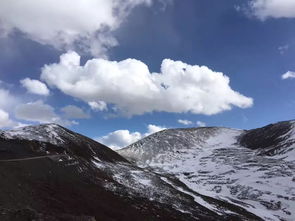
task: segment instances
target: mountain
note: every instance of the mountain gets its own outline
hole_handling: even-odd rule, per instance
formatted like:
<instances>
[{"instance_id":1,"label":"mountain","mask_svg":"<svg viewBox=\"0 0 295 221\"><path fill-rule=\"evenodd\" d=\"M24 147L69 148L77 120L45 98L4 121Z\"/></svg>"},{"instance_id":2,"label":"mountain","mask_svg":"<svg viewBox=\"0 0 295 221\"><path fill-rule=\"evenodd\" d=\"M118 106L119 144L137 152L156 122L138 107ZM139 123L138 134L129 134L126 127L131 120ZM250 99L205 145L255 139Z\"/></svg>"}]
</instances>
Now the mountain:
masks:
<instances>
[{"instance_id":1,"label":"mountain","mask_svg":"<svg viewBox=\"0 0 295 221\"><path fill-rule=\"evenodd\" d=\"M109 148L95 141L55 124L45 124L36 126L30 126L8 131L0 131L0 221L26 221L24 220L53 221L62 220L75 221L143 220L167 220L171 221L194 220L214 221L219 220L261 220L260 218L239 206L235 206L212 198L204 199L199 195L179 184L178 180L160 175L146 169L139 168Z\"/></svg>"},{"instance_id":2,"label":"mountain","mask_svg":"<svg viewBox=\"0 0 295 221\"><path fill-rule=\"evenodd\" d=\"M213 211L216 207L211 203L213 199L240 207L264 220L278 221L283 220L295 220L295 121L286 121L251 130L239 130L226 128L208 127L181 129L167 129L151 135L129 146L118 151L120 155L133 162L140 167L157 173L161 176L176 180L178 184L205 200L208 209Z\"/></svg>"}]
</instances>

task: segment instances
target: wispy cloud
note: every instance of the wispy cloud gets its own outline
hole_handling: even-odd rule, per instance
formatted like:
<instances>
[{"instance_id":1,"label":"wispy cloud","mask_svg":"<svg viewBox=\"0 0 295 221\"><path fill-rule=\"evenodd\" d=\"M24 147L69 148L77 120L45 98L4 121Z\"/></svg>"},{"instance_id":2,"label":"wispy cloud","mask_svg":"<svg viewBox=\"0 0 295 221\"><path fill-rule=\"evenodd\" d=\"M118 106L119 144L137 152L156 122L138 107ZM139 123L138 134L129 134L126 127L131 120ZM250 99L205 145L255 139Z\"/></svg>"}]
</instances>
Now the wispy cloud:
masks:
<instances>
[{"instance_id":1,"label":"wispy cloud","mask_svg":"<svg viewBox=\"0 0 295 221\"><path fill-rule=\"evenodd\" d=\"M201 121L197 121L196 124L198 127L205 127L206 125L206 123Z\"/></svg>"},{"instance_id":2,"label":"wispy cloud","mask_svg":"<svg viewBox=\"0 0 295 221\"><path fill-rule=\"evenodd\" d=\"M49 123L57 123L66 126L70 126L73 124L77 124L77 122L75 121L71 121L65 118L63 118L56 113L55 108L49 105L44 103L42 100L38 100L38 101L26 103L18 105L15 109L15 117L20 120L28 121L28 122Z\"/></svg>"},{"instance_id":3,"label":"wispy cloud","mask_svg":"<svg viewBox=\"0 0 295 221\"><path fill-rule=\"evenodd\" d=\"M90 115L88 113L84 112L84 110L79 107L78 107L74 105L68 105L64 107L60 110L63 112L66 119L89 119L90 117Z\"/></svg>"},{"instance_id":4,"label":"wispy cloud","mask_svg":"<svg viewBox=\"0 0 295 221\"><path fill-rule=\"evenodd\" d=\"M287 52L290 47L290 45L288 44L284 45L278 47L279 52L281 55L285 54L286 50Z\"/></svg>"},{"instance_id":5,"label":"wispy cloud","mask_svg":"<svg viewBox=\"0 0 295 221\"><path fill-rule=\"evenodd\" d=\"M177 122L184 125L191 125L194 123L192 121L181 119L180 118Z\"/></svg>"}]
</instances>

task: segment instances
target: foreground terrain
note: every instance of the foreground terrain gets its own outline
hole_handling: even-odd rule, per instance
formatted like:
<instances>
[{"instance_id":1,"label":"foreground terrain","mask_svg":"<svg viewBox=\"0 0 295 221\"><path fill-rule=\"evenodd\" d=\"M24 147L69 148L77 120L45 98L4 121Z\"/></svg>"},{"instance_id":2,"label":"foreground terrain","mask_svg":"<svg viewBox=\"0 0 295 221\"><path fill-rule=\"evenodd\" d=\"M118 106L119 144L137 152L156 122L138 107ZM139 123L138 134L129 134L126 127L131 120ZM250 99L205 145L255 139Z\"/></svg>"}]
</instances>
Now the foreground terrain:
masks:
<instances>
[{"instance_id":1,"label":"foreground terrain","mask_svg":"<svg viewBox=\"0 0 295 221\"><path fill-rule=\"evenodd\" d=\"M176 178L159 175L147 169L143 169L131 163L117 153L107 147L81 135L55 124L46 124L37 126L30 126L14 130L0 132L0 217L1 221L11 220L15 221L34 220L83 220L87 221L102 220L106 221L111 220L203 220L262 220L239 205L230 204L213 197L203 197L181 183Z\"/></svg>"},{"instance_id":2,"label":"foreground terrain","mask_svg":"<svg viewBox=\"0 0 295 221\"><path fill-rule=\"evenodd\" d=\"M250 220L291 221L295 220L295 121L285 121L249 131L215 127L180 129L168 129L151 135L131 145L116 152L93 140L55 124L49 124L30 126L8 131L0 131L0 221L45 220L83 220L87 221L110 220L211 220Z\"/></svg>"}]
</instances>

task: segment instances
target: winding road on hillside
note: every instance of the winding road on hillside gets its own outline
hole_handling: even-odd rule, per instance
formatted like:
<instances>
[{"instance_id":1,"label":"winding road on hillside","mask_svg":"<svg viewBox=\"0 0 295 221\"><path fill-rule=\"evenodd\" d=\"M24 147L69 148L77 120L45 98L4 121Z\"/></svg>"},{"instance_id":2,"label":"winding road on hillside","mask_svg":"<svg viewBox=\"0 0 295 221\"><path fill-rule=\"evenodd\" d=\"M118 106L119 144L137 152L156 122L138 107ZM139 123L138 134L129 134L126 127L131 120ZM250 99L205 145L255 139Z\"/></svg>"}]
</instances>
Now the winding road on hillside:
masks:
<instances>
[{"instance_id":1,"label":"winding road on hillside","mask_svg":"<svg viewBox=\"0 0 295 221\"><path fill-rule=\"evenodd\" d=\"M32 157L22 158L14 159L0 160L0 164L2 162L14 162L21 161L32 160L39 159L48 158L52 160L56 160L58 158L64 157L67 155L61 155L55 154L57 155L48 155L44 156Z\"/></svg>"}]
</instances>

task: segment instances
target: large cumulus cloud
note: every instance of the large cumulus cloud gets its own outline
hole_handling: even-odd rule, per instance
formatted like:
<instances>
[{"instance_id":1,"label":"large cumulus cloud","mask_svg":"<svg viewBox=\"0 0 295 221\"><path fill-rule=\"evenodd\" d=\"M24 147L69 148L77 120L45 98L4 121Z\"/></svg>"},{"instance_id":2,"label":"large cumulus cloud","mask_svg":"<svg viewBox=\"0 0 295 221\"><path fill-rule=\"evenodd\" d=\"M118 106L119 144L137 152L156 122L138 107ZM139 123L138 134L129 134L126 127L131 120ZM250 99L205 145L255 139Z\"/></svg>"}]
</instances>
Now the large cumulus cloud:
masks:
<instances>
[{"instance_id":1,"label":"large cumulus cloud","mask_svg":"<svg viewBox=\"0 0 295 221\"><path fill-rule=\"evenodd\" d=\"M41 79L46 82L49 86L58 88L64 93L73 97L78 98L88 103L91 102L102 101L114 105L116 110L127 116L140 115L148 112L159 111L178 113L190 112L196 114L212 115L231 109L235 106L242 108L252 107L253 102L252 98L247 97L232 89L229 84L230 80L227 76L222 73L214 71L205 66L190 65L180 61L175 61L168 59L163 60L160 73L151 73L145 63L135 59L127 59L119 62L100 59L92 59L87 61L85 65L80 65L80 56L74 52L69 52L62 55L59 63L45 65L42 70Z\"/></svg>"}]
</instances>

